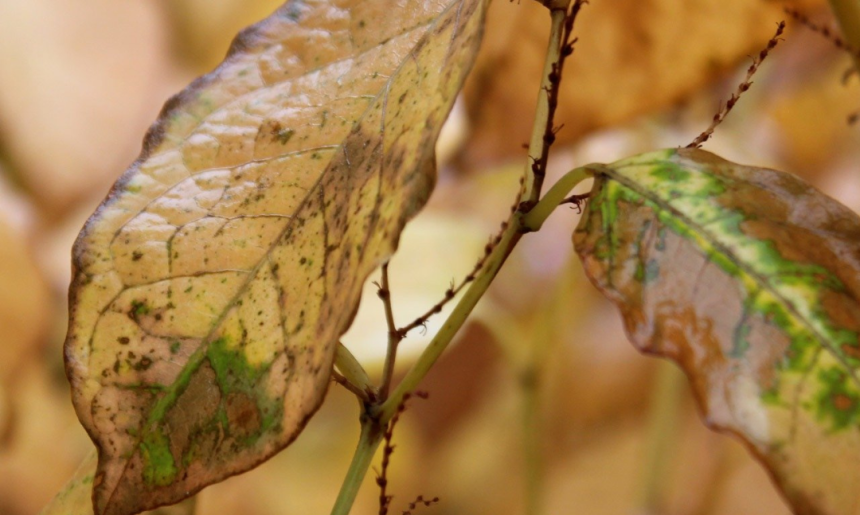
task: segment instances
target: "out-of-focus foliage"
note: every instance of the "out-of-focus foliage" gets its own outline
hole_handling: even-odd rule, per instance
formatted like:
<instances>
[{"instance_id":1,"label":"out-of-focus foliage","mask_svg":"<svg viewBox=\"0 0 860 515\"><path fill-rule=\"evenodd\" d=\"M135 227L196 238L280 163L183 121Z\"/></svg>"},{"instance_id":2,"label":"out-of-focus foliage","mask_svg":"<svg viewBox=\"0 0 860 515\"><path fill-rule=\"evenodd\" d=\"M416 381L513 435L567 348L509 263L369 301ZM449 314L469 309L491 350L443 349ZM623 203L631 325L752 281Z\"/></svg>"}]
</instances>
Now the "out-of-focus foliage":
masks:
<instances>
[{"instance_id":1,"label":"out-of-focus foliage","mask_svg":"<svg viewBox=\"0 0 860 515\"><path fill-rule=\"evenodd\" d=\"M0 151L1 172L30 210L30 223L18 227L18 242L32 258L29 264L52 290L41 311L15 317L18 322L38 329L36 342L8 344L25 347L8 402L14 413L9 438L0 444L0 514L36 514L64 485L93 446L72 411L61 355L70 248L75 234L121 172L138 154L142 134L164 100L195 76L211 69L223 56L246 8L258 19L276 0L202 0L184 2L181 22L176 1L73 2L69 0L4 1L0 53ZM655 361L641 357L626 341L617 313L587 284L568 239L579 217L574 210L559 209L538 233L525 238L506 264L487 298L479 306L481 321L468 327L423 384L431 399L413 404L398 426L391 480L395 512L419 493L442 498L433 511L462 514L517 513L523 505L523 462L519 448L521 356L500 343L488 327L504 323L530 338L549 339L553 356L541 364L545 478L544 507L548 513L628 514L636 508L648 443L645 430ZM795 172L854 209L860 208L860 131L845 124L846 115L857 108L857 77L842 85L840 78L851 62L822 40L790 25L785 40L755 76L755 83L705 148L732 160ZM250 515L325 513L331 506L357 440L355 400L335 388L299 439L287 450L255 470L207 488L197 495L197 515L241 512ZM704 430L687 398L674 452L670 453L664 504L668 514L731 515L738 513L790 513L762 469L738 443ZM776 7L774 17L760 20L759 37L735 57L739 68L688 89L683 105L642 113L637 119L577 137L577 145L557 144L546 185L573 166L686 144L705 127L749 64L745 56L767 40L781 16ZM523 161L488 167L518 149L528 137L483 150L468 168L443 163L436 192L415 223L442 232L453 218L490 236L511 207ZM592 90L591 82L606 78L573 68L588 46L600 49L600 35L585 37L589 24L602 25L609 2L593 2L582 11L577 50L566 66L565 88ZM393 297L436 299L461 272L434 269L435 285L416 290L394 281ZM358 515L378 513L371 473L353 512ZM537 78L524 69L507 80L534 103ZM384 334L383 310L372 294L361 305ZM455 121L460 148L474 146L474 134L462 119ZM492 9L524 13L534 0L498 1ZM546 323L541 300L551 294L561 315ZM651 73L655 78L671 76L675 62L657 61ZM420 255L424 239L408 229L403 243ZM625 95L597 96L589 103L611 109ZM523 27L511 38L543 45L545 40ZM513 113L513 107L488 96L483 109ZM503 126L518 130L531 124L521 115L506 117ZM577 111L561 112L556 122L576 125ZM734 24L731 11L718 8L708 14ZM75 35L52 46L53 58L43 44L68 33ZM662 16L680 18L684 12L668 4ZM479 255L451 258L469 268ZM551 326L539 335L530 328L547 323ZM373 338L350 334L358 341L373 343ZM558 289L574 293L568 296L549 293ZM812 12L828 23L826 12ZM3 196L3 211L13 204Z\"/></svg>"},{"instance_id":2,"label":"out-of-focus foliage","mask_svg":"<svg viewBox=\"0 0 860 515\"><path fill-rule=\"evenodd\" d=\"M742 437L776 478L797 514L858 514L860 500L855 487L860 478L854 464L860 456L860 384L857 377L860 351L860 217L794 176L777 171L734 164L697 148L650 152L599 168L586 212L573 238L588 277L620 309L629 338L643 351L675 359L686 371L709 424Z\"/></svg>"},{"instance_id":3,"label":"out-of-focus foliage","mask_svg":"<svg viewBox=\"0 0 860 515\"><path fill-rule=\"evenodd\" d=\"M557 117L565 126L557 135L559 141L572 142L595 130L622 123L637 115L676 103L724 74L747 56L757 51L772 33L774 22L785 17L780 3L757 0L625 0L609 2L595 2L583 10L577 22L575 56L565 70ZM548 33L547 11L535 2L512 3L497 1L488 14L488 36L466 88L466 102L474 132L470 144L465 150L467 162L474 163L489 159L521 154L521 144L528 141ZM805 0L806 8L822 3L817 0Z\"/></svg>"},{"instance_id":4,"label":"out-of-focus foliage","mask_svg":"<svg viewBox=\"0 0 860 515\"><path fill-rule=\"evenodd\" d=\"M0 357L0 442L4 441L13 429L15 404L11 392L15 387L14 382L27 355L37 353L42 341L50 332L48 328L51 321L50 292L39 268L34 261L34 254L27 234L32 228L32 211L23 199L15 198L0 176L0 275L3 285L0 289Z\"/></svg>"},{"instance_id":5,"label":"out-of-focus foliage","mask_svg":"<svg viewBox=\"0 0 860 515\"><path fill-rule=\"evenodd\" d=\"M165 55L168 34L156 5L147 0L133 0L121 3L105 0L80 3L70 0L35 0L26 2L0 2L0 111L2 143L0 151L14 166L11 171L48 213L57 214L97 188L103 189L136 152L140 136L151 119L151 114L164 99L170 74Z\"/></svg>"},{"instance_id":6,"label":"out-of-focus foliage","mask_svg":"<svg viewBox=\"0 0 860 515\"><path fill-rule=\"evenodd\" d=\"M282 0L222 0L214 2L207 0L161 0L161 5L167 16L168 26L171 31L175 55L182 60L184 65L200 73L208 72L220 63L235 35L243 28L264 18L282 4Z\"/></svg>"}]
</instances>

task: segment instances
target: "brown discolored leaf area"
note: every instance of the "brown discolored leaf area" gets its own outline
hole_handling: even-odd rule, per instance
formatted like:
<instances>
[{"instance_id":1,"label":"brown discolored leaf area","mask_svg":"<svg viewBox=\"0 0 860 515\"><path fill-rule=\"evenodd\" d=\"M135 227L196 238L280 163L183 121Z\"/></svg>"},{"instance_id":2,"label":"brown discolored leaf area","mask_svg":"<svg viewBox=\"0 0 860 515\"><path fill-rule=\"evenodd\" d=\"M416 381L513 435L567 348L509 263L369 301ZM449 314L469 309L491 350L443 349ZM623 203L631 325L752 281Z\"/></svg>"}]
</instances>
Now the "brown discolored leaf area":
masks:
<instances>
[{"instance_id":1,"label":"brown discolored leaf area","mask_svg":"<svg viewBox=\"0 0 860 515\"><path fill-rule=\"evenodd\" d=\"M851 515L860 513L860 470L855 466L860 455L860 229L859 216L794 176L772 170L735 165L702 150L667 150L633 157L599 169L589 205L573 239L589 278L621 311L629 338L641 350L674 359L686 370L709 426L739 435L770 472L797 514Z\"/></svg>"},{"instance_id":2,"label":"brown discolored leaf area","mask_svg":"<svg viewBox=\"0 0 860 515\"><path fill-rule=\"evenodd\" d=\"M237 38L223 64L169 101L145 140L143 154L122 177L87 224L75 245L70 327L66 345L67 372L73 386L76 412L100 450L93 494L96 514L129 514L178 501L205 486L254 467L292 442L321 403L327 389L336 343L352 321L365 278L395 250L403 225L425 203L435 180L434 142L474 57L480 38L485 4L480 0L421 3L378 0L329 4L291 1Z\"/></svg>"},{"instance_id":3,"label":"brown discolored leaf area","mask_svg":"<svg viewBox=\"0 0 860 515\"><path fill-rule=\"evenodd\" d=\"M738 62L757 51L772 34L776 22L786 17L779 2L738 0L617 0L610 2L593 2L583 8L577 23L575 52L565 66L556 120L565 127L556 134L558 143L575 141L593 131L625 122L636 116L677 103L703 86L734 69ZM528 142L545 51L549 24L546 9L537 2L495 2L487 17L488 35L465 89L466 103L473 131L470 142L464 152L466 161L472 164L521 152L523 142ZM801 3L806 8L821 4L820 0L807 0Z\"/></svg>"}]
</instances>

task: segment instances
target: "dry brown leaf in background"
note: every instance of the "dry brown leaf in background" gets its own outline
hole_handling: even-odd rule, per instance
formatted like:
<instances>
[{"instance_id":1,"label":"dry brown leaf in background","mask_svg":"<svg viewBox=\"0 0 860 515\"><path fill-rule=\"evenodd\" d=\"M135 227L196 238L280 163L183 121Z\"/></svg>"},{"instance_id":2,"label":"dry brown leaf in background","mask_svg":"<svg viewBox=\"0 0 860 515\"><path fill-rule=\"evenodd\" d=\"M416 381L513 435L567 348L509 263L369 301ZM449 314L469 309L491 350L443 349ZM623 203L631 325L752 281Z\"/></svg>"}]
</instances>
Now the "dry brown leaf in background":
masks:
<instances>
[{"instance_id":1,"label":"dry brown leaf in background","mask_svg":"<svg viewBox=\"0 0 860 515\"><path fill-rule=\"evenodd\" d=\"M573 55L565 67L556 122L565 126L558 134L558 142L574 141L591 131L623 122L630 118L677 102L735 66L749 54L755 52L772 35L775 22L785 18L781 3L748 0L616 0L592 2L581 11L575 34L578 38ZM465 88L467 109L474 132L464 154L465 162L470 165L522 153L522 144L528 142L546 45L549 24L547 10L536 2L501 2L495 2L488 14L487 36L473 72ZM807 8L821 4L821 0L807 0L801 3Z\"/></svg>"},{"instance_id":2,"label":"dry brown leaf in background","mask_svg":"<svg viewBox=\"0 0 860 515\"><path fill-rule=\"evenodd\" d=\"M781 139L779 147L783 160L805 177L825 173L827 169L839 155L860 148L860 126L848 126L847 116L860 107L860 87L856 78L844 84L842 79L850 61L846 59L827 59L819 66L808 66L806 78L791 84L766 99L762 108L776 123L772 126L776 137Z\"/></svg>"},{"instance_id":3,"label":"dry brown leaf in background","mask_svg":"<svg viewBox=\"0 0 860 515\"><path fill-rule=\"evenodd\" d=\"M241 29L267 16L283 3L283 0L161 0L161 4L168 17L173 41L173 51L181 60L198 73L207 72L215 67L224 57L236 33Z\"/></svg>"},{"instance_id":4,"label":"dry brown leaf in background","mask_svg":"<svg viewBox=\"0 0 860 515\"><path fill-rule=\"evenodd\" d=\"M31 362L28 366L22 367L16 387L14 400L16 415L12 446L0 450L0 512L4 515L27 515L38 513L69 479L87 453L94 447L69 406L69 392L63 381L61 369L50 369L40 362Z\"/></svg>"},{"instance_id":5,"label":"dry brown leaf in background","mask_svg":"<svg viewBox=\"0 0 860 515\"><path fill-rule=\"evenodd\" d=\"M635 512L638 491L648 471L643 469L643 458L651 442L646 440L647 405L619 410L609 406L603 417L582 416L577 400L572 402L568 394L575 388L587 392L595 375L620 376L631 368L603 368L581 376L582 368L570 369L569 363L554 359L548 366L549 374L567 373L567 388L546 390L542 405L545 439L542 445L545 475L543 482L544 514L585 513L607 515L628 515ZM498 360L482 365L480 395L469 397L469 408L452 421L421 414L424 420L436 420L445 423L444 437L427 445L416 461L421 464L420 492L441 496L440 512L462 515L481 515L489 513L523 513L525 463L522 447L522 392L510 366ZM672 455L667 457L669 486L664 493L671 514L732 515L739 513L783 514L789 512L765 473L739 445L709 431L699 421L688 391L679 402L682 422L673 441ZM634 366L651 369L656 360L641 357L621 338L609 343L601 333L589 334L587 326L575 325L593 345L608 344ZM456 395L434 394L449 378L448 371L438 371L440 376L430 382L430 400L412 409L417 412L445 410L436 403L456 399ZM641 376L632 386L628 377L607 377L605 382L618 381L617 387L640 389L646 394L651 383ZM479 343L468 339L451 352L459 359L468 359ZM595 391L595 407L607 391ZM570 349L565 345L557 350L565 356ZM704 500L715 501L696 512ZM450 368L442 361L441 368Z\"/></svg>"},{"instance_id":6,"label":"dry brown leaf in background","mask_svg":"<svg viewBox=\"0 0 860 515\"><path fill-rule=\"evenodd\" d=\"M773 488L767 475L739 444L707 430L697 418L689 394L685 393L680 409L682 416L677 428L671 455L666 457L668 466L664 510L658 513L696 515L726 515L749 514L786 515L790 513L784 502ZM553 474L547 479L545 513L556 514L570 513L573 506L578 513L608 515L629 515L644 512L636 510L639 493L648 471L643 468L643 457L652 443L646 439L646 418L628 415L591 428L576 435L578 445L554 456ZM712 503L703 507L700 502L708 497Z\"/></svg>"},{"instance_id":7,"label":"dry brown leaf in background","mask_svg":"<svg viewBox=\"0 0 860 515\"><path fill-rule=\"evenodd\" d=\"M133 158L140 148L140 136L152 119L166 96L166 35L156 6L150 0L95 0L82 2L71 0L0 1L0 148L14 166L12 171L45 211L56 215L96 187L107 192L107 185Z\"/></svg>"},{"instance_id":8,"label":"dry brown leaf in background","mask_svg":"<svg viewBox=\"0 0 860 515\"><path fill-rule=\"evenodd\" d=\"M56 314L54 300L40 269L36 266L31 246L33 227L32 213L25 201L14 196L0 180L0 442L8 435L10 418L14 416L13 379L27 356L35 359L41 344L48 335L52 318Z\"/></svg>"}]
</instances>

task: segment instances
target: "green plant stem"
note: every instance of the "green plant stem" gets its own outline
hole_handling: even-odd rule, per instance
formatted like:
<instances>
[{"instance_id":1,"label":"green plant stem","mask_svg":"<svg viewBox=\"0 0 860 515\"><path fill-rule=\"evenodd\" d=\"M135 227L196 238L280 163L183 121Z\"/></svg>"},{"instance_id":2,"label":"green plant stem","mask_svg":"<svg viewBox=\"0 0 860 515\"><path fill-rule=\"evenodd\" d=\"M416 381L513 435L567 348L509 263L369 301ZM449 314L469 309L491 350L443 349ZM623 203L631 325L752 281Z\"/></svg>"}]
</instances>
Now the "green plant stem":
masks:
<instances>
[{"instance_id":1,"label":"green plant stem","mask_svg":"<svg viewBox=\"0 0 860 515\"><path fill-rule=\"evenodd\" d=\"M388 393L393 376L398 346L404 337L398 330L394 319L388 271L388 262L382 266L380 295L384 304L386 320L388 331L387 349L384 363L382 379L379 390L381 399L387 398Z\"/></svg>"},{"instance_id":2,"label":"green plant stem","mask_svg":"<svg viewBox=\"0 0 860 515\"><path fill-rule=\"evenodd\" d=\"M842 35L846 43L853 49L860 49L860 0L829 0L831 8L838 21ZM860 56L854 55L854 64L860 74Z\"/></svg>"},{"instance_id":3,"label":"green plant stem","mask_svg":"<svg viewBox=\"0 0 860 515\"><path fill-rule=\"evenodd\" d=\"M382 404L367 406L366 411L362 416L362 432L359 444L332 511L332 515L344 515L348 514L374 453L383 437L383 431L397 411L407 393L414 391L433 365L439 358L486 291L499 270L522 236L530 230L523 226L523 213L515 208L485 264L441 328L415 364ZM549 144L543 137L545 129L550 122L549 95L551 84L549 77L554 65L560 61L566 11L569 0L556 0L551 7L551 32L539 94L537 111L533 125L529 156L545 156ZM527 201L535 202L540 196L543 177L538 177L533 173L531 160L526 164L525 183L517 201L517 206Z\"/></svg>"},{"instance_id":4,"label":"green plant stem","mask_svg":"<svg viewBox=\"0 0 860 515\"><path fill-rule=\"evenodd\" d=\"M475 280L467 290L441 328L422 353L418 360L381 406L373 413L384 425L393 417L403 400L405 394L414 391L433 365L439 358L487 289L508 256L524 233L520 230L522 214L517 210L511 217L499 243L492 252L485 266L478 274Z\"/></svg>"},{"instance_id":5,"label":"green plant stem","mask_svg":"<svg viewBox=\"0 0 860 515\"><path fill-rule=\"evenodd\" d=\"M376 451L384 436L383 426L376 421L364 415L361 421L361 431L359 441L335 504L330 515L348 515Z\"/></svg>"},{"instance_id":6,"label":"green plant stem","mask_svg":"<svg viewBox=\"0 0 860 515\"><path fill-rule=\"evenodd\" d=\"M539 306L529 337L522 341L530 341L526 362L520 373L520 384L522 395L522 439L525 468L525 477L526 515L539 515L542 511L543 486L545 477L542 442L543 429L541 404L546 366L551 343L555 341L555 311L552 306Z\"/></svg>"},{"instance_id":7,"label":"green plant stem","mask_svg":"<svg viewBox=\"0 0 860 515\"><path fill-rule=\"evenodd\" d=\"M672 458L672 449L677 446L679 430L678 426L683 398L681 394L685 379L684 374L670 362L660 361L658 366L657 375L651 390L650 413L646 443L646 455L640 497L640 513L653 514L662 513L666 496L667 474Z\"/></svg>"},{"instance_id":8,"label":"green plant stem","mask_svg":"<svg viewBox=\"0 0 860 515\"><path fill-rule=\"evenodd\" d=\"M540 422L540 397L537 364L533 364L523 372L522 383L523 405L522 413L523 419L523 448L525 464L526 515L537 515L541 513L541 503L544 472L542 455L541 438L542 430Z\"/></svg>"},{"instance_id":9,"label":"green plant stem","mask_svg":"<svg viewBox=\"0 0 860 515\"><path fill-rule=\"evenodd\" d=\"M357 389L364 392L373 391L373 386L368 374L351 352L340 341L337 346L335 358L335 365L344 378Z\"/></svg>"},{"instance_id":10,"label":"green plant stem","mask_svg":"<svg viewBox=\"0 0 860 515\"><path fill-rule=\"evenodd\" d=\"M374 413L384 425L393 417L405 394L414 390L442 354L486 291L506 259L524 233L530 230L523 225L523 214L516 209L510 217L500 240L491 253L484 267L479 271L475 280L462 297L449 317L415 364L386 400ZM538 101L529 148L530 162L526 164L525 184L519 198L519 202L536 201L539 197L543 178L535 175L531 166L531 160L544 155L549 144L543 137L550 116L549 93L551 86L550 73L561 58L561 51L568 1L561 1L551 9L551 32L546 55Z\"/></svg>"},{"instance_id":11,"label":"green plant stem","mask_svg":"<svg viewBox=\"0 0 860 515\"><path fill-rule=\"evenodd\" d=\"M550 78L554 66L560 62L564 33L564 24L570 0L555 0L549 3L545 3L550 10L551 18L551 31L543 71L536 110L529 146L529 159L533 161L545 160L549 145L544 139L545 132L550 115L550 101L549 92L552 85ZM524 201L536 202L540 198L540 194L544 177L535 174L529 162L526 167L527 178L522 199Z\"/></svg>"},{"instance_id":12,"label":"green plant stem","mask_svg":"<svg viewBox=\"0 0 860 515\"><path fill-rule=\"evenodd\" d=\"M536 231L540 229L545 221L548 217L580 182L592 176L592 169L602 165L593 164L577 168L565 174L523 218L524 227L531 231Z\"/></svg>"}]
</instances>

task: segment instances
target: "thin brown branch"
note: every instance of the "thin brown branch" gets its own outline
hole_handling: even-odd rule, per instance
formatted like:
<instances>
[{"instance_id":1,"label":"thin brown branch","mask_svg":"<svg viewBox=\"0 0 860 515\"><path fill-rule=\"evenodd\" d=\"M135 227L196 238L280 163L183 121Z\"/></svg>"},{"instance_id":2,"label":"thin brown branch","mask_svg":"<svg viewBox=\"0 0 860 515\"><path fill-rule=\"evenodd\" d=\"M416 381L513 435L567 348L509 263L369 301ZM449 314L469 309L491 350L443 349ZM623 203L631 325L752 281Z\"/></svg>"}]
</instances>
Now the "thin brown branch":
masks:
<instances>
[{"instance_id":1,"label":"thin brown branch","mask_svg":"<svg viewBox=\"0 0 860 515\"><path fill-rule=\"evenodd\" d=\"M380 390L380 398L384 400L387 396L392 378L396 359L397 349L404 336L397 328L394 320L389 279L388 267L388 263L384 263L381 269L381 285L378 285L378 295L383 302L388 332L388 344Z\"/></svg>"},{"instance_id":2,"label":"thin brown branch","mask_svg":"<svg viewBox=\"0 0 860 515\"><path fill-rule=\"evenodd\" d=\"M413 395L422 399L426 399L429 395L425 392L415 390L412 394L408 393L403 396L403 400L389 423L384 434L384 441L383 454L381 468L377 475L376 482L380 488L379 503L379 515L387 515L393 496L387 493L388 479L388 473L391 457L396 447L392 443L393 435L395 427L400 417L405 411L407 407L407 403Z\"/></svg>"},{"instance_id":3,"label":"thin brown branch","mask_svg":"<svg viewBox=\"0 0 860 515\"><path fill-rule=\"evenodd\" d=\"M389 265L387 262L381 266L381 278L382 284L380 285L377 293L384 305L387 326L390 334L396 331L396 326L394 319L391 299L391 295L388 269Z\"/></svg>"},{"instance_id":4,"label":"thin brown branch","mask_svg":"<svg viewBox=\"0 0 860 515\"><path fill-rule=\"evenodd\" d=\"M558 61L554 63L549 74L549 85L547 89L548 115L544 131L540 155L533 158L532 169L535 179L534 189L539 192L545 177L550 148L555 141L557 132L563 127L554 125L554 118L557 107L561 89L561 80L565 62L568 57L573 54L576 38L572 38L574 24L580 10L589 1L585 0L575 0L565 18L561 49Z\"/></svg>"},{"instance_id":5,"label":"thin brown branch","mask_svg":"<svg viewBox=\"0 0 860 515\"><path fill-rule=\"evenodd\" d=\"M743 93L747 91L753 84L751 80L757 70L769 53L778 43L785 28L785 22L781 21L778 25L775 35L769 40L765 48L759 52L748 69L744 80L738 87L735 93L733 93L727 103L715 114L709 127L694 140L685 148L699 148L712 136L714 131L722 122L738 101Z\"/></svg>"},{"instance_id":6,"label":"thin brown branch","mask_svg":"<svg viewBox=\"0 0 860 515\"><path fill-rule=\"evenodd\" d=\"M590 191L589 193L579 194L574 194L566 198L558 204L560 205L568 203L572 204L577 209L577 213L580 214L582 213L582 208L584 204L590 197Z\"/></svg>"},{"instance_id":7,"label":"thin brown branch","mask_svg":"<svg viewBox=\"0 0 860 515\"><path fill-rule=\"evenodd\" d=\"M336 371L332 370L331 377L332 381L339 384L359 398L368 403L371 399L367 392L364 391L352 383L348 380L341 374Z\"/></svg>"},{"instance_id":8,"label":"thin brown branch","mask_svg":"<svg viewBox=\"0 0 860 515\"><path fill-rule=\"evenodd\" d=\"M860 59L860 49L855 48L848 44L842 37L837 34L835 30L825 25L814 22L808 16L793 8L787 7L783 10L796 21L800 24L819 34L829 41L837 48L848 53L855 59Z\"/></svg>"},{"instance_id":9,"label":"thin brown branch","mask_svg":"<svg viewBox=\"0 0 860 515\"><path fill-rule=\"evenodd\" d=\"M413 511L422 505L425 507L429 507L439 502L440 501L439 497L435 497L431 499L425 499L422 495L418 495L415 500L409 503L408 509L403 511L401 515L413 515Z\"/></svg>"},{"instance_id":10,"label":"thin brown branch","mask_svg":"<svg viewBox=\"0 0 860 515\"><path fill-rule=\"evenodd\" d=\"M469 284L474 281L480 271L485 265L493 250L497 247L501 240L504 233L508 227L508 220L502 222L499 231L493 236L490 239L484 248L484 252L473 268L464 278L459 284L452 284L445 292L442 299L420 316L407 325L397 330L401 339L406 337L409 332L419 327L426 327L426 324L431 317L441 312L445 305L451 301L461 291ZM514 212L520 205L514 204L511 208L511 212Z\"/></svg>"},{"instance_id":11,"label":"thin brown branch","mask_svg":"<svg viewBox=\"0 0 860 515\"><path fill-rule=\"evenodd\" d=\"M806 15L795 9L786 7L784 11L800 24L817 33L829 41L838 49L848 53L860 67L860 49L856 48L849 44L841 37L837 34L835 30L825 25L815 23ZM848 82L851 75L860 73L857 67L852 66L848 69L843 77L843 84ZM847 118L847 124L854 125L860 118L860 112L853 112Z\"/></svg>"}]
</instances>

